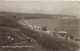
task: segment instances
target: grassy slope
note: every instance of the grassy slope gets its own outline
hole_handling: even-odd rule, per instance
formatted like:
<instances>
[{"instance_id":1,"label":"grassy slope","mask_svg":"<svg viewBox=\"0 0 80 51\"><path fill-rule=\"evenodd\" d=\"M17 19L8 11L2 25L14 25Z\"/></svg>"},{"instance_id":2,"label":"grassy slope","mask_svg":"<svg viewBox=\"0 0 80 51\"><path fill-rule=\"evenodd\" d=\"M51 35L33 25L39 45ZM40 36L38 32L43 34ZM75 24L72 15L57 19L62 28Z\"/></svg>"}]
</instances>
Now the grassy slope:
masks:
<instances>
[{"instance_id":1,"label":"grassy slope","mask_svg":"<svg viewBox=\"0 0 80 51\"><path fill-rule=\"evenodd\" d=\"M31 37L37 41L37 43L41 44L43 47L47 48L49 50L53 51L53 50L61 50L60 48L64 49L65 48L65 50L71 50L69 49L69 46L71 47L76 47L79 48L77 44L72 43L65 40L62 40L58 38L55 38L55 37L50 36L44 33L40 33L32 30L29 30L29 29L21 28L20 30L21 30L21 32L28 36ZM66 46L62 46L63 44L66 44ZM41 37L40 35L42 35ZM68 45L70 45L68 46ZM65 47L66 47L66 48ZM74 49L75 49L75 48Z\"/></svg>"},{"instance_id":2,"label":"grassy slope","mask_svg":"<svg viewBox=\"0 0 80 51\"><path fill-rule=\"evenodd\" d=\"M16 20L15 20L12 18L7 17L3 16L5 17L0 17L0 50L3 51L26 51L24 50L29 51L48 51L44 48L42 46L41 48L39 44L35 43L29 43L27 39L26 41L27 38L26 38L19 32L18 31L20 27L23 27L21 25L17 24ZM13 43L18 43L15 45L21 45L22 46L26 45L35 46L35 48L1 48L1 46L6 45L13 45ZM14 38L14 41L9 40L8 37L9 36L10 36ZM20 42L22 43L19 43Z\"/></svg>"}]
</instances>

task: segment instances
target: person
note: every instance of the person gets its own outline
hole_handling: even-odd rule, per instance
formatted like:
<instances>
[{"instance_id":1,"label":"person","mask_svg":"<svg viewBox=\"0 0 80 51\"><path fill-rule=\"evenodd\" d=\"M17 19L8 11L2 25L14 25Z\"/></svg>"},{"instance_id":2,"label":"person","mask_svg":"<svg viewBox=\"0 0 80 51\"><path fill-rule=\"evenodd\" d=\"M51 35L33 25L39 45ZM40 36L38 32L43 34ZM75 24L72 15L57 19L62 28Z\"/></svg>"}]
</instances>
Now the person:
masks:
<instances>
[{"instance_id":1,"label":"person","mask_svg":"<svg viewBox=\"0 0 80 51\"><path fill-rule=\"evenodd\" d=\"M74 39L73 35L70 35L70 39L74 40Z\"/></svg>"},{"instance_id":2,"label":"person","mask_svg":"<svg viewBox=\"0 0 80 51\"><path fill-rule=\"evenodd\" d=\"M47 27L45 26L46 27L42 27L42 29L43 31L47 31Z\"/></svg>"},{"instance_id":3,"label":"person","mask_svg":"<svg viewBox=\"0 0 80 51\"><path fill-rule=\"evenodd\" d=\"M28 42L30 43L31 42L31 38L27 37Z\"/></svg>"},{"instance_id":4,"label":"person","mask_svg":"<svg viewBox=\"0 0 80 51\"><path fill-rule=\"evenodd\" d=\"M66 35L66 41L68 39L68 35Z\"/></svg>"},{"instance_id":5,"label":"person","mask_svg":"<svg viewBox=\"0 0 80 51\"><path fill-rule=\"evenodd\" d=\"M57 37L56 33L54 32L53 31L53 35Z\"/></svg>"}]
</instances>

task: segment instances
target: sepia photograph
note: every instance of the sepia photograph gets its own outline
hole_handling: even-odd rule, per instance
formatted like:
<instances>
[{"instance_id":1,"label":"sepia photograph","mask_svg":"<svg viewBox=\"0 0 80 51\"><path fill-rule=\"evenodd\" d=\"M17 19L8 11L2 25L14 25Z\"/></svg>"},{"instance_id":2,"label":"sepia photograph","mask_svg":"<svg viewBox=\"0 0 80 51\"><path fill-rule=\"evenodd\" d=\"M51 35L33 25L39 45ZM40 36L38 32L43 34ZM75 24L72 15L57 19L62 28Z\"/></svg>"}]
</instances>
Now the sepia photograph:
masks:
<instances>
[{"instance_id":1,"label":"sepia photograph","mask_svg":"<svg viewBox=\"0 0 80 51\"><path fill-rule=\"evenodd\" d=\"M80 51L80 24L79 26L80 22L80 2L78 1L18 1L20 0L16 1L7 1L3 0L5 1L0 1L0 51Z\"/></svg>"}]
</instances>

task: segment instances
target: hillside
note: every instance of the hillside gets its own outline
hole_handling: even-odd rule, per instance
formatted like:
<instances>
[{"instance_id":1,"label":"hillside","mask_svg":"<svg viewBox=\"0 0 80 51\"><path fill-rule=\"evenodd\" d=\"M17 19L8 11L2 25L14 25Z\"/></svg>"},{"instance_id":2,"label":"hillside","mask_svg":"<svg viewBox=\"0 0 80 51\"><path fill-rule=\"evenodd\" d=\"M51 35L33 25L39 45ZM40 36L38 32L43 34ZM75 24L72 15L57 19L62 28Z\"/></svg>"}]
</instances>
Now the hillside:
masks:
<instances>
[{"instance_id":1,"label":"hillside","mask_svg":"<svg viewBox=\"0 0 80 51\"><path fill-rule=\"evenodd\" d=\"M24 16L24 14L20 14L18 15L17 13L13 14L11 13L11 14L10 13L6 13L6 14L1 14L1 16L0 16L0 26L1 28L0 28L0 32L1 34L0 35L2 36L0 37L1 40L0 42L1 42L1 45L21 45L22 47L23 45L31 45L32 46L32 45L36 47L34 49L21 48L21 49L15 48L14 49L12 48L12 49L4 49L4 48L2 48L3 51L7 50L6 51L19 51L19 50L24 51L26 50L28 51L29 50L29 51L32 51L33 50L33 51L48 51L49 50L49 51L53 51L54 50L54 51L62 51L63 50L63 51L76 51L77 49L79 49L79 44L76 43L75 42L67 41L63 39L60 39L58 37L54 36L47 35L46 33L39 32L34 30L31 30L27 28L26 27L24 28L22 25L17 23L17 20L16 19L14 19L14 16L17 16L17 17L23 17L26 18L27 21L27 18L28 18L28 21L29 19L43 19L43 18L45 19L48 18L49 19L50 18L50 19L53 18L54 21L56 18L55 17L51 17L50 15L42 15L42 14L37 15L37 16L36 15L34 16L34 14L29 14L27 15L25 14L27 17ZM68 26L70 26L70 24L73 25L73 24L71 24L71 23L74 23L75 24L76 22L72 20L75 20L75 19L69 20L67 19L67 21L64 20L64 21L61 19L60 20L56 20L60 22L57 25L60 29L65 30L65 26L67 26L66 28L68 27L69 28ZM30 40L26 38L29 37L37 42L29 42ZM10 38L10 35L11 37L14 37L14 38L11 38L13 40L15 38L14 42L8 39L8 38ZM71 31L74 26L73 27L71 26L70 29L67 29L67 30L70 30L71 29ZM49 24L48 23L46 24L48 26L48 25L51 24L50 21ZM38 18L37 16L39 16ZM56 21L54 23L56 23ZM76 24L77 26L78 24ZM35 21L38 22L38 21ZM52 24L55 25L55 24ZM75 29L76 27L74 28ZM6 41L3 40L6 40ZM28 15L30 15L28 16ZM35 17L33 18L33 17ZM69 25L68 24L69 23ZM60 26L62 26L60 27ZM5 42L3 43L3 42ZM30 17L29 16L30 16ZM36 16L36 17L35 16ZM49 16L49 17L48 17ZM36 17L37 17L37 18ZM32 21L33 22L33 21ZM47 22L47 21L46 21ZM53 23L53 22L52 22ZM36 24L35 24L36 25ZM65 25L66 24L66 25ZM65 26L64 26L65 25ZM53 27L53 26L52 26ZM63 27L64 27L64 28ZM77 27L78 28L78 27ZM9 36L9 37L8 36ZM64 45L65 44L65 45ZM24 49L24 50L23 50Z\"/></svg>"},{"instance_id":2,"label":"hillside","mask_svg":"<svg viewBox=\"0 0 80 51\"><path fill-rule=\"evenodd\" d=\"M45 48L40 46L40 44L37 43L37 42L31 41L33 39L24 35L23 33L21 33L19 30L20 30L20 28L24 28L21 25L17 23L17 21L14 19L13 18L5 17L4 15L3 17L0 17L0 51L24 51L27 50L27 51L47 51L47 49L44 48ZM32 46L32 47L26 47L26 46ZM17 47L18 45L19 47ZM34 47L34 48L31 48ZM11 46L13 46L11 47ZM20 48L20 47L22 47ZM29 39L28 38L29 38ZM31 41L31 42L30 41ZM17 48L16 47L17 47Z\"/></svg>"}]
</instances>

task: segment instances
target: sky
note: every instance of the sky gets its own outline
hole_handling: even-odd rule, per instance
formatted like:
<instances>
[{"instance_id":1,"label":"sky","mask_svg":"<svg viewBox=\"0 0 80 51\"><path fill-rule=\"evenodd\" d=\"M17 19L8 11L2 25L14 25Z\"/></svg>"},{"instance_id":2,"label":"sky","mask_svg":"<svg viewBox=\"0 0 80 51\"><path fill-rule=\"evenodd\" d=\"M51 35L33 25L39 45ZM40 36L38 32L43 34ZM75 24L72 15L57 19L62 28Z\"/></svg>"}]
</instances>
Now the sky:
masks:
<instances>
[{"instance_id":1,"label":"sky","mask_svg":"<svg viewBox=\"0 0 80 51\"><path fill-rule=\"evenodd\" d=\"M3 11L6 12L4 11L9 12L15 12L28 13L35 13L48 14L60 14L69 15L73 15L79 17L80 15L79 13L80 9L79 10L80 6L79 7L80 3L80 2L76 1L2 1L1 3L0 1L0 6L1 10L0 11L3 12Z\"/></svg>"}]
</instances>

